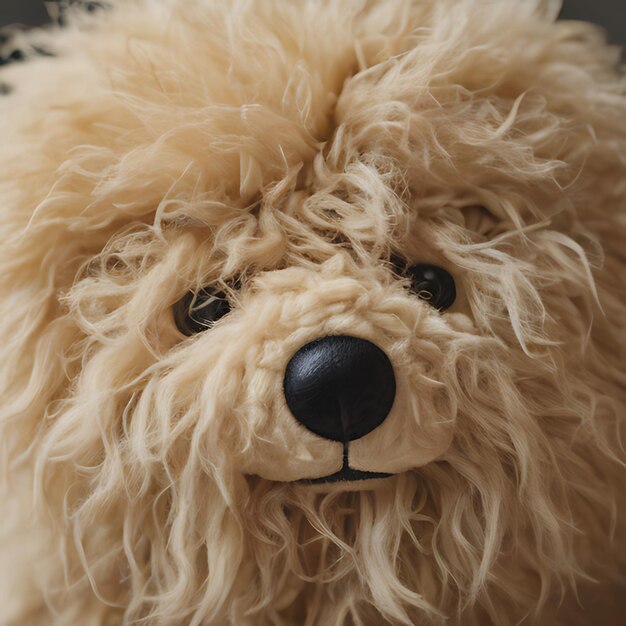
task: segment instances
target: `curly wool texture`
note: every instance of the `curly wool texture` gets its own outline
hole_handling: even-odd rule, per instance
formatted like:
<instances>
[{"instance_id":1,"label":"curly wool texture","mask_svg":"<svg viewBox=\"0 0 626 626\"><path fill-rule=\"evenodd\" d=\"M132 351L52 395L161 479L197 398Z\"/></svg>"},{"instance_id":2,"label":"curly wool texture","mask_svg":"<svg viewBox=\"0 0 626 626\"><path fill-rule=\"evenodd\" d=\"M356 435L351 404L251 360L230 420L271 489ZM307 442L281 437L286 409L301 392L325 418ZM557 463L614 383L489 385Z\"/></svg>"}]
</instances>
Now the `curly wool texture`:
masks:
<instances>
[{"instance_id":1,"label":"curly wool texture","mask_svg":"<svg viewBox=\"0 0 626 626\"><path fill-rule=\"evenodd\" d=\"M322 0L116 0L110 9L90 16L73 10L66 29L34 32L27 38L57 55L1 69L12 95L0 98L0 313L0 446L4 480L0 551L3 624L300 625L590 623L589 605L576 601L576 589L616 589L624 559L624 461L626 276L626 92L615 52L591 25L554 22L558 7L550 2L501 0L358 1ZM349 447L352 467L397 475L351 486L313 487L296 481L331 474L342 466L342 446L311 434L292 419L281 393L285 365L300 345L327 334L349 334L372 340L388 354L396 373L399 392L385 424ZM186 340L175 328L171 307L188 292L208 285L227 290L234 310L209 330ZM455 278L459 297L451 310L441 314L410 292L390 261L398 258L444 266Z\"/></svg>"}]
</instances>

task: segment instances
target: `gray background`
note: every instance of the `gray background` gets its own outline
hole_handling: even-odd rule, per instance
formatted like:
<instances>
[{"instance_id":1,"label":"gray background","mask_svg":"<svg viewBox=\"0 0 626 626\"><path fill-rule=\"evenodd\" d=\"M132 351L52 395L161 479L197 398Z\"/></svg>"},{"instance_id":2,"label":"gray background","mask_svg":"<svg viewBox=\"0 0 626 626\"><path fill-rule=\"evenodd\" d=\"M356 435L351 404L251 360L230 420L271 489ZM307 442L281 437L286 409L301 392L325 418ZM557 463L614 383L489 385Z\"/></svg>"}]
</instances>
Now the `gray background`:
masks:
<instances>
[{"instance_id":1,"label":"gray background","mask_svg":"<svg viewBox=\"0 0 626 626\"><path fill-rule=\"evenodd\" d=\"M626 0L565 0L562 17L570 19L581 19L597 23L605 28L612 42L620 44L626 44ZM17 23L33 25L40 24L47 20L47 14L43 0L0 0L0 27L8 24Z\"/></svg>"}]
</instances>

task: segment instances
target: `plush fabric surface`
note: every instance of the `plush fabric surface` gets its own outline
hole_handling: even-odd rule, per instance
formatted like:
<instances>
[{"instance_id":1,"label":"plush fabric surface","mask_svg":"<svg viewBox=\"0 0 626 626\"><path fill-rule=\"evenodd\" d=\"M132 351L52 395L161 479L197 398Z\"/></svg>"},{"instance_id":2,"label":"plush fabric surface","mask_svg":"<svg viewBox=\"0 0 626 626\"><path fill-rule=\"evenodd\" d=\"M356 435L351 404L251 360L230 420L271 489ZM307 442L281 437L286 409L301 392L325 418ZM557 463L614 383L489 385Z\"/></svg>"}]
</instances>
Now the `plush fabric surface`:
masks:
<instances>
[{"instance_id":1,"label":"plush fabric surface","mask_svg":"<svg viewBox=\"0 0 626 626\"><path fill-rule=\"evenodd\" d=\"M619 55L591 25L555 21L558 4L536 0L116 0L101 10L67 9L63 26L17 34L3 46L25 56L0 68L0 331L0 466L2 473L0 536L0 623L12 625L354 625L618 624L623 611L625 457L622 440L626 403L626 89L617 67ZM285 367L298 348L327 334L367 338L387 354L396 376L396 396L390 415L378 428L347 446L348 462L356 470L394 474L389 478L325 485L301 482L337 473L344 461L344 445L315 435L293 418L282 395ZM186 338L177 328L173 311L186 294L210 287L226 293L232 310L204 332ZM441 312L409 289L397 261L438 265L453 275L458 298Z\"/></svg>"}]
</instances>

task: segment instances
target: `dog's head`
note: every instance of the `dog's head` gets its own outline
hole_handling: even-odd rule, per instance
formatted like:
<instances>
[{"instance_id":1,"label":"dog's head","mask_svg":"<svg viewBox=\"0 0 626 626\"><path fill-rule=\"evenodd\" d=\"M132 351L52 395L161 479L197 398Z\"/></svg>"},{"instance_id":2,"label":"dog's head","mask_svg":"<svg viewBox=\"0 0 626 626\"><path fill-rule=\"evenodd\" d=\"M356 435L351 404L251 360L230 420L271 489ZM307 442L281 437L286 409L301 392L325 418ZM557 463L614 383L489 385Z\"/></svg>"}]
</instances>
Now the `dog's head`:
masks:
<instances>
[{"instance_id":1,"label":"dog's head","mask_svg":"<svg viewBox=\"0 0 626 626\"><path fill-rule=\"evenodd\" d=\"M1 171L3 367L2 437L12 466L31 468L35 493L47 499L67 571L133 618L151 616L155 623L356 623L383 618L407 624L466 612L466 622L521 614L548 598L552 582L580 572L610 536L618 465L617 422L623 416L624 232L625 98L611 67L618 59L591 27L553 23L550 7L527 1L336 2L137 0L85 17L77 14L63 32L33 34L33 48L54 54L1 70L11 94L0 98L3 129ZM51 590L72 594L58 578L48 581Z\"/></svg>"}]
</instances>

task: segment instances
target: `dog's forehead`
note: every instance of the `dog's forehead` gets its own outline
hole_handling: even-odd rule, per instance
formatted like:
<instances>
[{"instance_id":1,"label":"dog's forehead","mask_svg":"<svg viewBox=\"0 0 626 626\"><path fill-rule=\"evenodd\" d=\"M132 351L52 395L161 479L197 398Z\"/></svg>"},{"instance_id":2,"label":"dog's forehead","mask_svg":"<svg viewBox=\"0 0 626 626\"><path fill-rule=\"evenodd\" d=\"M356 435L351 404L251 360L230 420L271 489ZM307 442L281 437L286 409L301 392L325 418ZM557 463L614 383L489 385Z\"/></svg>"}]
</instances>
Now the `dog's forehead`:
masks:
<instances>
[{"instance_id":1,"label":"dog's forehead","mask_svg":"<svg viewBox=\"0 0 626 626\"><path fill-rule=\"evenodd\" d=\"M164 151L178 152L202 167L203 185L247 201L266 186L287 176L294 168L308 168L318 154L330 155L326 165L339 170L352 160L365 160L369 154L382 155L402 171L415 170L418 176L449 163L468 172L479 168L478 151L483 161L498 151L501 163L507 161L506 151L516 152L515 136L495 147L493 133L505 133L506 117L521 105L516 100L531 89L543 92L535 75L520 71L519 50L508 51L508 42L495 36L497 20L488 28L477 29L484 11L464 17L463 31L441 31L431 3L380 3L380 7L352 4L250 3L204 4L181 14L176 30L168 28L169 19L147 25L141 12L129 8L119 13L124 22L121 36L91 50L110 80L122 107L135 114L129 124L137 150L149 145L149 155L160 161Z\"/></svg>"},{"instance_id":2,"label":"dog's forehead","mask_svg":"<svg viewBox=\"0 0 626 626\"><path fill-rule=\"evenodd\" d=\"M17 145L29 158L15 154L6 167L7 176L24 176L24 162L55 183L47 197L36 197L37 188L23 190L22 206L37 206L36 219L60 228L72 221L71 232L105 230L110 235L129 222L151 223L163 219L218 225L252 215L259 204L288 213L294 202L311 200L297 218L313 218L310 229L336 198L364 210L346 228L357 240L382 213L392 214L389 221L424 220L460 206L505 199L514 212L523 202L552 203L559 197L558 170L565 160L564 142L570 129L553 121L571 99L576 86L554 85L554 71L567 51L558 49L558 32L536 33L523 20L513 41L510 36L513 9L505 4L461 13L458 23L440 19L436 2L335 3L233 2L162 3L147 15L139 3L115 2L114 10L98 15L86 30L72 29L56 40L57 58L26 62L15 86L8 125L28 125L34 143ZM48 111L55 111L55 125L49 123Z\"/></svg>"}]
</instances>

